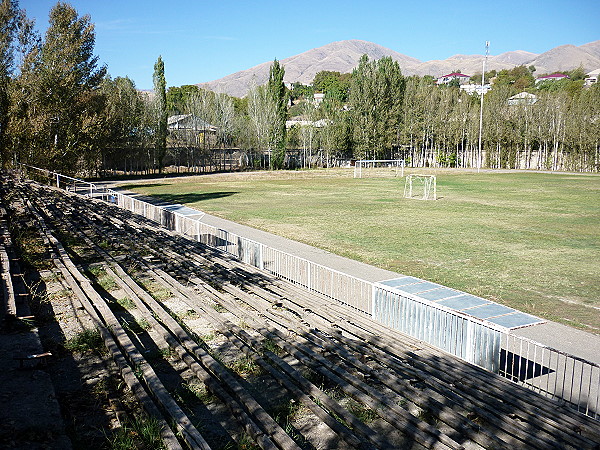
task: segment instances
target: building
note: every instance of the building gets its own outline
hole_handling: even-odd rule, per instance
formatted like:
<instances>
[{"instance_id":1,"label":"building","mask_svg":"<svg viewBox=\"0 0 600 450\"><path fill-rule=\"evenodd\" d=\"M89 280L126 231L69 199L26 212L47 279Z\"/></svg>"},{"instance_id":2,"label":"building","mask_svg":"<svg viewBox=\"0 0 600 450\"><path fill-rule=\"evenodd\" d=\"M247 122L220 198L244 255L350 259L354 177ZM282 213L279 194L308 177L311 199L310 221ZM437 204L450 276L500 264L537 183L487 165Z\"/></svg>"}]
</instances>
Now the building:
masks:
<instances>
[{"instance_id":1,"label":"building","mask_svg":"<svg viewBox=\"0 0 600 450\"><path fill-rule=\"evenodd\" d=\"M170 141L174 146L183 145L189 145L212 144L216 143L216 137L218 129L217 127L208 123L201 119L190 114L184 114L180 115L174 115L167 118L167 126L170 136Z\"/></svg>"},{"instance_id":2,"label":"building","mask_svg":"<svg viewBox=\"0 0 600 450\"><path fill-rule=\"evenodd\" d=\"M508 105L534 105L537 101L537 96L533 94L526 92L522 92L513 96L508 99Z\"/></svg>"},{"instance_id":3,"label":"building","mask_svg":"<svg viewBox=\"0 0 600 450\"><path fill-rule=\"evenodd\" d=\"M325 127L329 122L325 119L321 119L316 121L304 120L298 117L286 121L286 128L289 129L295 126L300 127L311 126L317 128L321 128Z\"/></svg>"},{"instance_id":4,"label":"building","mask_svg":"<svg viewBox=\"0 0 600 450\"><path fill-rule=\"evenodd\" d=\"M550 81L556 81L564 79L569 79L569 76L561 73L556 73L554 74L548 75L536 78L536 84L541 82Z\"/></svg>"},{"instance_id":5,"label":"building","mask_svg":"<svg viewBox=\"0 0 600 450\"><path fill-rule=\"evenodd\" d=\"M460 85L460 89L464 91L469 94L476 94L480 95L481 93L485 94L491 89L491 85L489 84L482 85L474 84L462 84L464 85Z\"/></svg>"},{"instance_id":6,"label":"building","mask_svg":"<svg viewBox=\"0 0 600 450\"><path fill-rule=\"evenodd\" d=\"M436 84L440 85L444 84L448 84L457 79L460 85L466 84L470 80L470 76L458 72L454 72L449 74L441 76L441 77L437 79Z\"/></svg>"},{"instance_id":7,"label":"building","mask_svg":"<svg viewBox=\"0 0 600 450\"><path fill-rule=\"evenodd\" d=\"M325 95L324 93L315 93L314 95L313 93L313 98L314 104L318 105L324 101Z\"/></svg>"},{"instance_id":8,"label":"building","mask_svg":"<svg viewBox=\"0 0 600 450\"><path fill-rule=\"evenodd\" d=\"M167 122L167 128L170 130L182 130L215 132L217 131L217 127L206 122L201 119L194 116L190 114L184 114L180 115L175 115L168 117Z\"/></svg>"},{"instance_id":9,"label":"building","mask_svg":"<svg viewBox=\"0 0 600 450\"><path fill-rule=\"evenodd\" d=\"M600 75L600 69L597 69L593 71L586 74L586 77L584 81L584 87L587 87L598 82L598 79Z\"/></svg>"}]
</instances>

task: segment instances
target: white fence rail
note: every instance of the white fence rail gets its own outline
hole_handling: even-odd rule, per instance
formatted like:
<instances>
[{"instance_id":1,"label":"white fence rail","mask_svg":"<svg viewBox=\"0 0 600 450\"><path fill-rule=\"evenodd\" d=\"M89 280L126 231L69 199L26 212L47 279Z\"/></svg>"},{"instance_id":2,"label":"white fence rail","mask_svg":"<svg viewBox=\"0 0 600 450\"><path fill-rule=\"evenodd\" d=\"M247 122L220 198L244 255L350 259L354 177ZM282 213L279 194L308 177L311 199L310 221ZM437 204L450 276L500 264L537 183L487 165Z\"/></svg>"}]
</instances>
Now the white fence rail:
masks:
<instances>
[{"instance_id":1,"label":"white fence rail","mask_svg":"<svg viewBox=\"0 0 600 450\"><path fill-rule=\"evenodd\" d=\"M497 328L454 311L387 290L384 286L363 280L204 223L197 219L134 198L116 191L42 169L26 166L46 174L59 187L72 192L101 199L147 218L203 244L230 254L248 264L341 302L367 314L381 323L436 346L441 349L547 396L564 402L592 418L600 419L600 365Z\"/></svg>"},{"instance_id":2,"label":"white fence rail","mask_svg":"<svg viewBox=\"0 0 600 450\"><path fill-rule=\"evenodd\" d=\"M545 345L527 338L506 333L502 337L499 373L512 381L553 399L563 401L580 412L600 421L600 365Z\"/></svg>"}]
</instances>

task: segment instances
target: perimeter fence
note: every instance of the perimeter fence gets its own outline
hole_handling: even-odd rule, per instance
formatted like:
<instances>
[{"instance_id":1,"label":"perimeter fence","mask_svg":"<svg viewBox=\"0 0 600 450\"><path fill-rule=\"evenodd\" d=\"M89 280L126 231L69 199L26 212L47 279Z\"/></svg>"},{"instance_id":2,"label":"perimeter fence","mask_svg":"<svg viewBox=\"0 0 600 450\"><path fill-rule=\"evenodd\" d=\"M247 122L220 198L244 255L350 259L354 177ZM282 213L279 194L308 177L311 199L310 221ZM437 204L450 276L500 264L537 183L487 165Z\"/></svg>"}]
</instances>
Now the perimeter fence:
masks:
<instances>
[{"instance_id":1,"label":"perimeter fence","mask_svg":"<svg viewBox=\"0 0 600 450\"><path fill-rule=\"evenodd\" d=\"M558 400L595 419L600 420L600 365L512 333L510 330L427 301L388 290L382 285L361 279L205 223L196 217L184 215L165 206L151 204L120 192L33 166L23 166L25 170L32 169L43 176L44 180L65 190L88 197L100 199L156 222L195 241L224 252L248 264L308 289L334 299L367 315L379 322L421 340L548 397Z\"/></svg>"}]
</instances>

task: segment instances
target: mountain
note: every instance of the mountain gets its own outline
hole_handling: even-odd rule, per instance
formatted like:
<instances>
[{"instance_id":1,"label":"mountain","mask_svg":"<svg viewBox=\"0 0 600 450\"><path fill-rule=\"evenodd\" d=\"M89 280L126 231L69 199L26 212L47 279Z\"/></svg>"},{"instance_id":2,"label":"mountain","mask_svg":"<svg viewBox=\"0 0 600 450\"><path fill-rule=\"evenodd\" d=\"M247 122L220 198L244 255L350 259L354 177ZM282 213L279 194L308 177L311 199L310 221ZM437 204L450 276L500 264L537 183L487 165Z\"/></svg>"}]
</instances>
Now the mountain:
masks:
<instances>
[{"instance_id":1,"label":"mountain","mask_svg":"<svg viewBox=\"0 0 600 450\"><path fill-rule=\"evenodd\" d=\"M593 54L596 56L600 57L600 40L592 42L590 42L579 47L589 53Z\"/></svg>"},{"instance_id":2,"label":"mountain","mask_svg":"<svg viewBox=\"0 0 600 450\"><path fill-rule=\"evenodd\" d=\"M319 71L335 71L343 73L350 72L356 67L361 56L366 53L371 59L379 59L385 56L391 56L402 65L409 67L418 65L420 61L373 43L359 40L350 40L331 43L279 61L285 68L284 81L289 83L298 82L309 85ZM253 85L261 85L267 82L272 61L269 61L246 70L235 73L214 81L198 84L202 88L239 97L244 96Z\"/></svg>"},{"instance_id":3,"label":"mountain","mask_svg":"<svg viewBox=\"0 0 600 450\"><path fill-rule=\"evenodd\" d=\"M371 42L359 40L345 40L331 43L279 61L285 68L284 81L288 83L299 82L303 84L310 84L317 73L324 70L345 73L351 72L356 67L361 56L366 53L371 60L386 56L390 56L398 62L404 75L431 75L435 77L457 70L470 75L482 71L483 55L455 55L443 60L435 60L424 62ZM541 54L537 54L521 50L506 52L499 55L488 57L486 70L495 70L510 69L519 65L534 65L538 74L575 69L581 64L587 72L600 67L600 40L579 46L569 45L560 46ZM237 72L217 80L198 84L202 88L239 97L244 96L253 85L261 85L267 82L272 61L269 61L246 70Z\"/></svg>"},{"instance_id":4,"label":"mountain","mask_svg":"<svg viewBox=\"0 0 600 450\"><path fill-rule=\"evenodd\" d=\"M491 56L489 59L495 62L500 63L505 63L516 66L524 64L534 59L539 55L526 51L518 50L516 51L506 52L496 56Z\"/></svg>"},{"instance_id":5,"label":"mountain","mask_svg":"<svg viewBox=\"0 0 600 450\"><path fill-rule=\"evenodd\" d=\"M589 47L582 46L578 47L571 45L563 45L552 49L538 56L533 61L526 63L536 66L536 73L545 73L570 70L577 68L581 65L586 72L600 68L600 54L595 53L600 51L600 41L597 41L595 46L586 43Z\"/></svg>"}]
</instances>

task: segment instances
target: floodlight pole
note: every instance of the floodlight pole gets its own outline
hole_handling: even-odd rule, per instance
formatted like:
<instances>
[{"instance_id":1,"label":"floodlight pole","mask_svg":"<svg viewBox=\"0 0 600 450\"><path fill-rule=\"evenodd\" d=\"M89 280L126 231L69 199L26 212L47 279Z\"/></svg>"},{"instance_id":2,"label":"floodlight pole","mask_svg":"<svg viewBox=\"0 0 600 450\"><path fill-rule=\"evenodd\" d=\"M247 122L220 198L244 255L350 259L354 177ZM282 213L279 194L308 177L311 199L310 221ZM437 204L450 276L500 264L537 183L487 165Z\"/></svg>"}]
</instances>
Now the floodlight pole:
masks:
<instances>
[{"instance_id":1,"label":"floodlight pole","mask_svg":"<svg viewBox=\"0 0 600 450\"><path fill-rule=\"evenodd\" d=\"M478 154L478 163L477 172L479 173L482 163L482 137L483 115L484 92L486 63L487 59L489 50L489 41L485 42L486 51L483 63L482 75L480 99L480 110L479 131Z\"/></svg>"}]
</instances>

